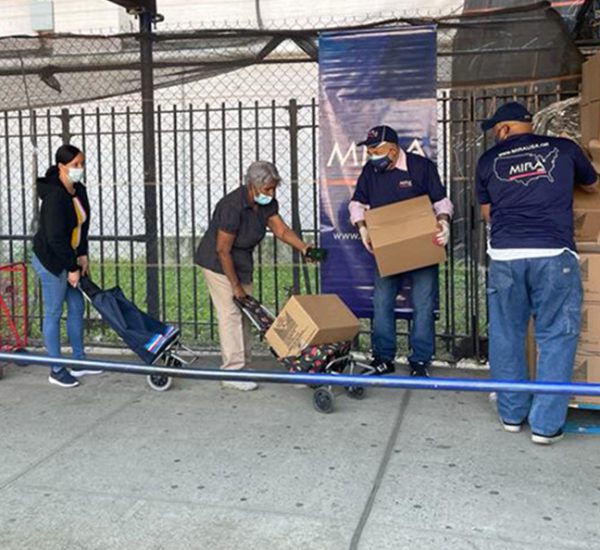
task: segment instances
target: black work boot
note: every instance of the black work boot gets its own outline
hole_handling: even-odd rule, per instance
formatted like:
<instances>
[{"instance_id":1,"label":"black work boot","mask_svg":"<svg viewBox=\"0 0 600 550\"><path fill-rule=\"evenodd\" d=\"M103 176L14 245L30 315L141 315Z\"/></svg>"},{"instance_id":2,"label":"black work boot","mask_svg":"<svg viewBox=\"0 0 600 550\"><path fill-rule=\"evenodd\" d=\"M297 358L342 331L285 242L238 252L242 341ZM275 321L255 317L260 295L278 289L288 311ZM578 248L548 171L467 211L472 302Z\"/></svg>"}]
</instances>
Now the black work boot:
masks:
<instances>
[{"instance_id":1,"label":"black work boot","mask_svg":"<svg viewBox=\"0 0 600 550\"><path fill-rule=\"evenodd\" d=\"M373 370L371 373L373 375L382 375L393 374L395 371L394 361L382 361L375 359L371 362L371 366Z\"/></svg>"},{"instance_id":2,"label":"black work boot","mask_svg":"<svg viewBox=\"0 0 600 550\"><path fill-rule=\"evenodd\" d=\"M414 362L409 362L410 368L410 376L417 377L423 377L427 378L430 377L428 367L429 369L430 364L426 362Z\"/></svg>"}]
</instances>

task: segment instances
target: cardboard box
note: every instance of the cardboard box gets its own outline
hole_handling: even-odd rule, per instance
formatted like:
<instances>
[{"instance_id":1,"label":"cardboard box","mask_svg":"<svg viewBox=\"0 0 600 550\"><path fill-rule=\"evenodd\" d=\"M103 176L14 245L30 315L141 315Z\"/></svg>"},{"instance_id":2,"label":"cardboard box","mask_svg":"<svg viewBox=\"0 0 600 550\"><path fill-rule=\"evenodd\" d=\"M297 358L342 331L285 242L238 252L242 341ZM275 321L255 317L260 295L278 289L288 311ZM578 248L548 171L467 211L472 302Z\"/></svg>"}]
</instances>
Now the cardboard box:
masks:
<instances>
[{"instance_id":1,"label":"cardboard box","mask_svg":"<svg viewBox=\"0 0 600 550\"><path fill-rule=\"evenodd\" d=\"M586 105L581 104L580 114L581 136L581 143L584 149L589 150L590 141L600 139L600 101L595 101Z\"/></svg>"},{"instance_id":2,"label":"cardboard box","mask_svg":"<svg viewBox=\"0 0 600 550\"><path fill-rule=\"evenodd\" d=\"M600 354L592 354L578 353L575 362L573 378L573 382L584 383L600 383ZM600 405L600 397L586 396L573 396L572 402L575 404L589 404Z\"/></svg>"},{"instance_id":3,"label":"cardboard box","mask_svg":"<svg viewBox=\"0 0 600 550\"><path fill-rule=\"evenodd\" d=\"M587 352L582 349L580 344L575 360L572 381L580 383L600 383L600 353L594 352ZM533 320L530 321L526 342L526 348L528 367L530 380L536 380L537 347L535 340ZM571 405L600 405L600 398L589 396L572 396Z\"/></svg>"},{"instance_id":4,"label":"cardboard box","mask_svg":"<svg viewBox=\"0 0 600 550\"><path fill-rule=\"evenodd\" d=\"M600 303L600 254L598 254L587 252L580 252L580 265L581 275L584 293L584 301L588 303Z\"/></svg>"},{"instance_id":5,"label":"cardboard box","mask_svg":"<svg viewBox=\"0 0 600 550\"><path fill-rule=\"evenodd\" d=\"M600 254L600 244L596 242L577 242L577 251L579 255L587 253L590 254Z\"/></svg>"},{"instance_id":6,"label":"cardboard box","mask_svg":"<svg viewBox=\"0 0 600 550\"><path fill-rule=\"evenodd\" d=\"M405 272L424 267L441 263L447 259L444 247L437 246L433 241L434 236L437 231L437 222L433 212L431 203L427 195L374 209L366 211L366 223L370 235L379 272L381 276L387 276Z\"/></svg>"},{"instance_id":7,"label":"cardboard box","mask_svg":"<svg viewBox=\"0 0 600 550\"><path fill-rule=\"evenodd\" d=\"M573 203L574 221L575 240L578 242L597 242L600 237L600 192L594 193L590 193L583 191L576 187L574 191Z\"/></svg>"},{"instance_id":8,"label":"cardboard box","mask_svg":"<svg viewBox=\"0 0 600 550\"><path fill-rule=\"evenodd\" d=\"M581 329L578 349L583 352L590 353L600 353L600 304L584 302L581 312Z\"/></svg>"},{"instance_id":9,"label":"cardboard box","mask_svg":"<svg viewBox=\"0 0 600 550\"><path fill-rule=\"evenodd\" d=\"M582 104L585 105L600 100L600 52L587 60L582 67Z\"/></svg>"},{"instance_id":10,"label":"cardboard box","mask_svg":"<svg viewBox=\"0 0 600 550\"><path fill-rule=\"evenodd\" d=\"M588 150L592 158L592 163L597 174L600 174L600 141L597 137L589 142Z\"/></svg>"},{"instance_id":11,"label":"cardboard box","mask_svg":"<svg viewBox=\"0 0 600 550\"><path fill-rule=\"evenodd\" d=\"M303 349L310 345L330 343L352 340L358 333L360 328L360 322L337 295L304 295L291 297L266 333L265 338L278 357L298 356Z\"/></svg>"}]
</instances>

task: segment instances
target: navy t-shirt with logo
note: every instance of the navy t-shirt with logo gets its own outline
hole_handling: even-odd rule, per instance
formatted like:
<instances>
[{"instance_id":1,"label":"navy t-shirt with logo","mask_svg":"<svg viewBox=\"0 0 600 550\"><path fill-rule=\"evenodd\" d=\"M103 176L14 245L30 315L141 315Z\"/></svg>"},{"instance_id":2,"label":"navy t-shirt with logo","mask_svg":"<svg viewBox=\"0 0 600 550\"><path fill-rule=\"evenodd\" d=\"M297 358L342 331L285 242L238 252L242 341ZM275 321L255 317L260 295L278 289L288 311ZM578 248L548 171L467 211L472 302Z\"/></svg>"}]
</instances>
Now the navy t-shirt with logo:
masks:
<instances>
[{"instance_id":1,"label":"navy t-shirt with logo","mask_svg":"<svg viewBox=\"0 0 600 550\"><path fill-rule=\"evenodd\" d=\"M476 174L476 186L479 203L491 205L491 247L496 249L519 248L541 249L564 248L575 250L573 219L573 193L575 184L586 185L595 183L597 176L592 165L581 148L570 139L528 134L519 134L502 141L484 154L479 161Z\"/></svg>"},{"instance_id":2,"label":"navy t-shirt with logo","mask_svg":"<svg viewBox=\"0 0 600 550\"><path fill-rule=\"evenodd\" d=\"M428 195L432 203L438 202L446 197L446 191L440 180L435 164L429 159L410 153L406 153L408 170L401 170L397 168L383 172L376 172L370 162L366 163L358 179L352 200L369 205L372 209L424 195Z\"/></svg>"}]
</instances>

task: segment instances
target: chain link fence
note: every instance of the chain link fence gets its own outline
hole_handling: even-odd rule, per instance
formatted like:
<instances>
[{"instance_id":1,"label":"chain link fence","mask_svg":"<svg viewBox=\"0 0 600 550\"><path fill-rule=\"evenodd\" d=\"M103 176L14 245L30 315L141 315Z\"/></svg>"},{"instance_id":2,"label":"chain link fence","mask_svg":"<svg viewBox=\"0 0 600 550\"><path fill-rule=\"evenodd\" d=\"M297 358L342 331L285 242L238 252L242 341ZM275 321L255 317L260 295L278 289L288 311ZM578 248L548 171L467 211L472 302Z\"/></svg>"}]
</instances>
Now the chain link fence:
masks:
<instances>
[{"instance_id":1,"label":"chain link fence","mask_svg":"<svg viewBox=\"0 0 600 550\"><path fill-rule=\"evenodd\" d=\"M222 196L242 184L244 171L251 162L260 158L276 163L284 181L278 193L282 216L309 242L317 242L319 231L319 193L318 64L305 60L289 60L298 53L298 46L285 46L281 53L287 62L257 64L192 82L184 74L178 84L155 90L155 125L157 173L158 263L150 266L146 260L147 231L145 222L142 114L140 95L134 94L68 107L0 112L0 265L20 261L30 262L32 238L37 226L37 202L34 181L52 162L54 151L65 141L81 147L86 155L86 181L93 210L90 231L90 255L93 277L101 287L121 286L127 296L144 308L150 298L157 300L161 319L179 325L188 344L214 349L218 342L216 321L204 280L192 259L194 247L207 227L213 207ZM441 311L437 325L438 357L449 360L486 355L485 260L485 234L474 198L474 171L477 158L486 146L478 124L506 99L522 100L535 110L565 97L565 92L553 85L512 88L493 92L440 90L438 96L438 168L456 208L448 260L440 272ZM255 294L267 307L278 310L291 292L319 292L319 267L294 264L291 251L268 235L256 252ZM117 337L89 310L86 323L88 344L119 345ZM39 290L30 272L31 337L39 340L42 310ZM158 296L148 297L146 282L150 269L158 270ZM399 340L403 350L407 349L408 322L399 322ZM369 349L369 324L365 323L361 347Z\"/></svg>"}]
</instances>

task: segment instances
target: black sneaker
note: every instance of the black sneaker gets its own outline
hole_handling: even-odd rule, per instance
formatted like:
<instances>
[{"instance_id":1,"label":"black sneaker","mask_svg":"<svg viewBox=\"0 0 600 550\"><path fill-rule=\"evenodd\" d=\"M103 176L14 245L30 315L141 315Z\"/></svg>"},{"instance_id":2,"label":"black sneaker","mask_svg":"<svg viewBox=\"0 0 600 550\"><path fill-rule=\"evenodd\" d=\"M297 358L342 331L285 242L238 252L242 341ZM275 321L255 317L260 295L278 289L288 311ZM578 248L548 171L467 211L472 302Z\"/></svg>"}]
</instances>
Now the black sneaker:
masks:
<instances>
[{"instance_id":1,"label":"black sneaker","mask_svg":"<svg viewBox=\"0 0 600 550\"><path fill-rule=\"evenodd\" d=\"M51 370L49 378L49 382L58 386L67 388L71 387L75 387L80 384L78 380L71 375L67 369L63 368L56 372Z\"/></svg>"},{"instance_id":2,"label":"black sneaker","mask_svg":"<svg viewBox=\"0 0 600 550\"><path fill-rule=\"evenodd\" d=\"M428 370L429 364L424 362L410 362L410 376L415 377L423 377L427 378L431 376L430 375Z\"/></svg>"},{"instance_id":3,"label":"black sneaker","mask_svg":"<svg viewBox=\"0 0 600 550\"><path fill-rule=\"evenodd\" d=\"M533 443L544 445L551 445L559 441L564 438L564 433L562 429L559 429L555 434L551 435L544 435L533 432L531 438Z\"/></svg>"},{"instance_id":4,"label":"black sneaker","mask_svg":"<svg viewBox=\"0 0 600 550\"><path fill-rule=\"evenodd\" d=\"M381 361L373 360L371 364L372 371L369 374L376 375L382 375L393 374L395 371L394 361Z\"/></svg>"}]
</instances>

